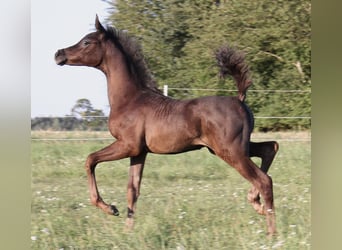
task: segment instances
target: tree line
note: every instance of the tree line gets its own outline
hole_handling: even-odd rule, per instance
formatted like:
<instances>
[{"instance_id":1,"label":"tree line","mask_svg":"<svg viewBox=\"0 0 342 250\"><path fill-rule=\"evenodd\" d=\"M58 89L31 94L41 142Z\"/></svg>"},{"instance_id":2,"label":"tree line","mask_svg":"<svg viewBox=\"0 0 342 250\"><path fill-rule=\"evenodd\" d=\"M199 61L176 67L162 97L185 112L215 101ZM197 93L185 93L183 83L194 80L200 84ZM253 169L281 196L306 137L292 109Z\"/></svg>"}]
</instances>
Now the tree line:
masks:
<instances>
[{"instance_id":1,"label":"tree line","mask_svg":"<svg viewBox=\"0 0 342 250\"><path fill-rule=\"evenodd\" d=\"M72 131L76 130L80 131L89 130L99 131L103 131L107 130L107 119L103 111L99 109L94 108L89 100L85 98L80 98L82 99L77 100L75 105L71 108L71 114L64 117L36 117L31 120L31 130L43 130L66 131Z\"/></svg>"},{"instance_id":2,"label":"tree line","mask_svg":"<svg viewBox=\"0 0 342 250\"><path fill-rule=\"evenodd\" d=\"M166 84L171 88L189 88L185 91L170 91L170 96L177 98L189 98L203 95L203 93L192 89L235 89L233 81L224 81L219 78L214 58L214 51L224 44L228 44L245 53L252 75L253 84L249 90L301 90L306 91L301 93L249 92L246 101L256 116L266 116L307 117L311 115L311 2L307 0L280 0L276 1L268 0L218 0L214 1L196 0L161 0L139 1L115 0L112 5L108 19L113 26L125 30L142 44L145 58L160 87ZM275 130L301 128L310 128L310 120L300 119L264 119L257 124L259 130ZM209 93L216 95L227 95L227 92L218 91Z\"/></svg>"}]
</instances>

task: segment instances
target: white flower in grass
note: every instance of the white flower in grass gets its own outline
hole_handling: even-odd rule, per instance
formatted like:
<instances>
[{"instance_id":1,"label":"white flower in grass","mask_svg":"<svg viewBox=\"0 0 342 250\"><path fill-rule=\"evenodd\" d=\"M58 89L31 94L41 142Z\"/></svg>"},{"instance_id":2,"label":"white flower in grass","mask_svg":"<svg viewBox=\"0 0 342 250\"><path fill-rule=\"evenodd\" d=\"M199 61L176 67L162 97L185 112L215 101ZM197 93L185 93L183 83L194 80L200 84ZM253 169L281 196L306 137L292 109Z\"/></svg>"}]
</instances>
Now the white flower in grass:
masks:
<instances>
[{"instance_id":1,"label":"white flower in grass","mask_svg":"<svg viewBox=\"0 0 342 250\"><path fill-rule=\"evenodd\" d=\"M272 249L280 248L284 243L284 241L282 240L280 241L279 241L272 246Z\"/></svg>"},{"instance_id":2,"label":"white flower in grass","mask_svg":"<svg viewBox=\"0 0 342 250\"><path fill-rule=\"evenodd\" d=\"M40 231L46 234L50 234L49 231L49 229L48 228L44 228Z\"/></svg>"}]
</instances>

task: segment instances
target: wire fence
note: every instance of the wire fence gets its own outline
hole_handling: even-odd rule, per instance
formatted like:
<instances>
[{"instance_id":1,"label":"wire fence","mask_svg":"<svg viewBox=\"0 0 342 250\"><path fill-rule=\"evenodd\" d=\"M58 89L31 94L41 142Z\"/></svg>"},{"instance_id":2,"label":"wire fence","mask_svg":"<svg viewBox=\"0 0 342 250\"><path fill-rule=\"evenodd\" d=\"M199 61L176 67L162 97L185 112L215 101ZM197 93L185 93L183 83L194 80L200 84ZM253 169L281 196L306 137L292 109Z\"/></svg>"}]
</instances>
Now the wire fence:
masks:
<instances>
[{"instance_id":1,"label":"wire fence","mask_svg":"<svg viewBox=\"0 0 342 250\"><path fill-rule=\"evenodd\" d=\"M163 85L163 95L168 96L168 90L187 91L194 91L217 92L238 92L234 89L229 89L195 88L186 88L170 87L167 85ZM111 141L115 140L111 137L106 137L98 138L100 137L92 138L31 138L32 141ZM100 116L96 115L92 116L82 116L66 115L68 116L56 117L51 116L49 117L40 117L38 118L59 119L76 119L80 120L97 119L101 119L108 120L108 116ZM311 116L254 116L255 120L262 119L260 120L271 119L279 119L284 120L282 119L295 120L295 119L302 120L309 120L311 123ZM311 90L276 90L248 90L248 92L261 93L286 93L311 94ZM289 141L311 141L311 135L310 137L302 138L257 138L257 140L266 140Z\"/></svg>"}]
</instances>

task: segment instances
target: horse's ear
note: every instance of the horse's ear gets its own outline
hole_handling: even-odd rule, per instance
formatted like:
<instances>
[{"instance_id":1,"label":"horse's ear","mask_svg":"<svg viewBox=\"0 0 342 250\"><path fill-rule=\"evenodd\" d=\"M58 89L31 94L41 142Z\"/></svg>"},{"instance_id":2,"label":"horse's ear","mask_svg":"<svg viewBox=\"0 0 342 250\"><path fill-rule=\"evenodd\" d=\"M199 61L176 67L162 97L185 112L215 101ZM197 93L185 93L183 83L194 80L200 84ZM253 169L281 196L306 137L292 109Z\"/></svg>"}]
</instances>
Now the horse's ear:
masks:
<instances>
[{"instance_id":1,"label":"horse's ear","mask_svg":"<svg viewBox=\"0 0 342 250\"><path fill-rule=\"evenodd\" d=\"M97 30L98 31L102 32L102 33L106 31L105 29L100 22L97 14L96 13L95 26Z\"/></svg>"}]
</instances>

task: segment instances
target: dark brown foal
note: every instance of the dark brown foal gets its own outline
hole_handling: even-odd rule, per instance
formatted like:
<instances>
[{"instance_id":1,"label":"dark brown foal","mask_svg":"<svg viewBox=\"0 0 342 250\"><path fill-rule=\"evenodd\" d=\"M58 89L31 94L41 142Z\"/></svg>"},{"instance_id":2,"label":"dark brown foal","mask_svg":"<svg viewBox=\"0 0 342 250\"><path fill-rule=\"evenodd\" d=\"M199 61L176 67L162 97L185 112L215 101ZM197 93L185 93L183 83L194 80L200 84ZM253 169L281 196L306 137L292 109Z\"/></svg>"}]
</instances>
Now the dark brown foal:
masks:
<instances>
[{"instance_id":1,"label":"dark brown foal","mask_svg":"<svg viewBox=\"0 0 342 250\"><path fill-rule=\"evenodd\" d=\"M91 202L108 214L119 215L117 207L105 203L98 192L95 175L95 167L102 162L130 158L130 165L127 192L127 199L128 203L126 224L129 228L133 228L133 220L139 195L144 165L147 153L175 154L206 147L212 152L237 170L241 175L253 185L248 195L248 199L258 213L266 215L268 233L272 235L276 232L272 182L271 176L266 175L278 149L278 144L274 142L262 142L258 143L250 142L250 135L253 129L253 117L252 113L245 103L246 91L252 82L248 75L249 71L242 54L227 46L220 48L215 54L222 77L230 75L234 78L238 91L238 96L218 96L204 97L188 100L176 100L162 95L148 70L139 46L132 38L125 33L110 27L105 29L96 17L95 25L96 31L87 35L78 43L73 46L57 51L55 55L56 63L60 65L91 66L100 70L106 75L107 80L110 111L108 126L110 132L116 141L103 149L89 155L85 165L87 173ZM250 158L254 156L260 157L262 161L260 169ZM264 207L260 201L260 194L264 200Z\"/></svg>"}]
</instances>

